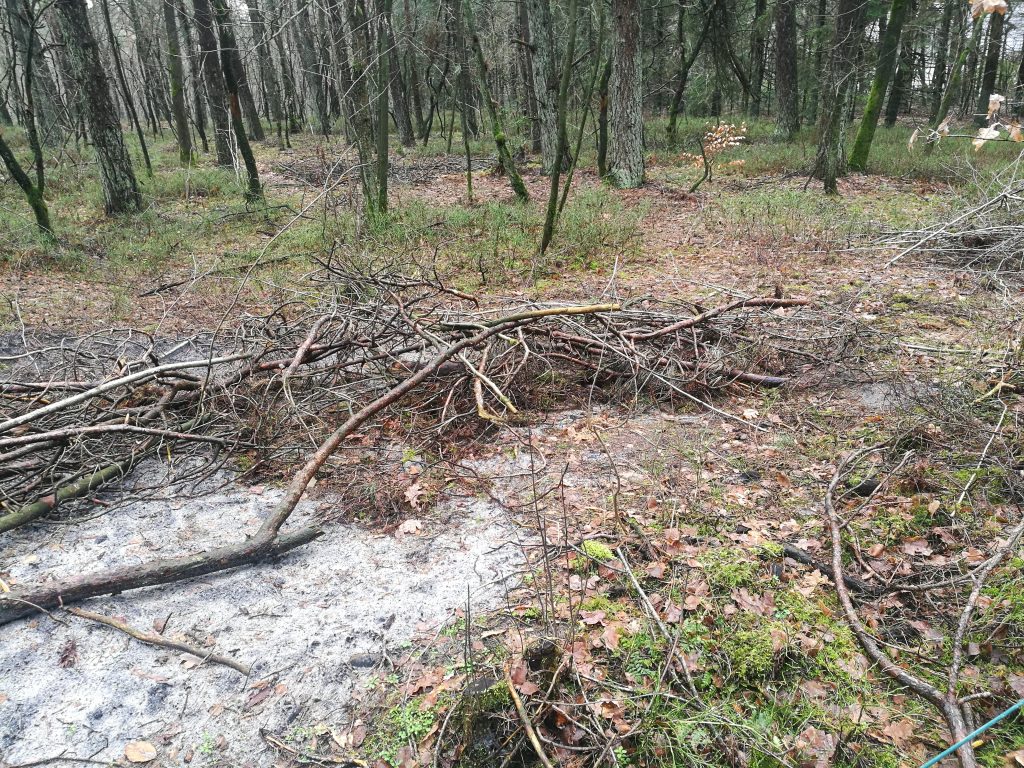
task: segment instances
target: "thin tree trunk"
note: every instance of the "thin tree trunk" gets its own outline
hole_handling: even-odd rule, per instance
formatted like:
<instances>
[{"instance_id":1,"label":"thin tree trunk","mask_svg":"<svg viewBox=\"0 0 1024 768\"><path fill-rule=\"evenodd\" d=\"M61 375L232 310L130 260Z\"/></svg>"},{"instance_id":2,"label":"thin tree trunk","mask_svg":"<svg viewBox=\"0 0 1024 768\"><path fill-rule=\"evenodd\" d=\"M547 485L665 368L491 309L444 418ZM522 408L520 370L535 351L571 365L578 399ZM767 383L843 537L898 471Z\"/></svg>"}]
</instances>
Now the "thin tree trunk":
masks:
<instances>
[{"instance_id":1,"label":"thin tree trunk","mask_svg":"<svg viewBox=\"0 0 1024 768\"><path fill-rule=\"evenodd\" d=\"M465 19L478 66L480 89L492 126L493 135L500 163L519 201L524 202L529 201L529 194L519 173L508 147L507 138L498 107L492 97L488 81L488 69L474 22L471 5L467 3L465 10Z\"/></svg>"},{"instance_id":2,"label":"thin tree trunk","mask_svg":"<svg viewBox=\"0 0 1024 768\"><path fill-rule=\"evenodd\" d=\"M236 71L231 51L237 51L237 42L234 37L226 0L213 0L213 8L216 15L216 24L218 29L224 80L229 101L229 110L235 139L247 173L247 182L246 200L252 202L262 200L263 193L254 156L247 136L240 106L239 91L239 77ZM194 0L197 6L207 0Z\"/></svg>"},{"instance_id":3,"label":"thin tree trunk","mask_svg":"<svg viewBox=\"0 0 1024 768\"><path fill-rule=\"evenodd\" d=\"M578 4L577 0L569 0L568 11L568 27L566 35L566 50L560 78L556 105L557 111L557 141L555 149L555 157L560 158L566 155L567 132L568 93L575 56ZM550 186L545 221L540 248L542 256L546 251L553 237L558 207L561 163L555 162L550 173Z\"/></svg>"},{"instance_id":4,"label":"thin tree trunk","mask_svg":"<svg viewBox=\"0 0 1024 768\"><path fill-rule=\"evenodd\" d=\"M755 5L753 30L750 55L751 65L751 94L749 112L752 117L759 117L761 110L762 93L766 64L765 58L767 46L764 29L767 12L767 0L756 0Z\"/></svg>"},{"instance_id":5,"label":"thin tree trunk","mask_svg":"<svg viewBox=\"0 0 1024 768\"><path fill-rule=\"evenodd\" d=\"M851 154L849 164L852 169L861 171L865 169L887 89L894 70L903 27L911 0L892 0L885 35L883 36L875 73Z\"/></svg>"},{"instance_id":6,"label":"thin tree trunk","mask_svg":"<svg viewBox=\"0 0 1024 768\"><path fill-rule=\"evenodd\" d=\"M206 88L207 100L214 130L214 140L218 165L224 167L232 167L233 163L230 142L232 128L227 106L226 88L223 71L220 62L213 14L208 0L192 0L193 4L195 24L200 50L200 66Z\"/></svg>"},{"instance_id":7,"label":"thin tree trunk","mask_svg":"<svg viewBox=\"0 0 1024 768\"><path fill-rule=\"evenodd\" d=\"M987 114L990 95L995 92L996 83L1001 55L1004 25L1004 16L999 13L991 13L989 27L989 40L983 67L983 73L974 120L976 127L984 127L988 122Z\"/></svg>"},{"instance_id":8,"label":"thin tree trunk","mask_svg":"<svg viewBox=\"0 0 1024 768\"><path fill-rule=\"evenodd\" d=\"M684 14L686 6L685 0L680 0L677 21L677 35L679 50L679 66L676 76L676 86L671 104L667 131L670 145L674 146L677 141L677 122L682 110L683 100L690 72L708 36L712 19L711 13L707 14L701 31L691 51L687 55L685 35Z\"/></svg>"},{"instance_id":9,"label":"thin tree trunk","mask_svg":"<svg viewBox=\"0 0 1024 768\"><path fill-rule=\"evenodd\" d=\"M608 144L608 111L609 85L611 76L612 64L611 56L608 56L599 82L598 95L599 104L598 119L597 152L597 164L599 177L603 179L608 176L608 164L607 160Z\"/></svg>"},{"instance_id":10,"label":"thin tree trunk","mask_svg":"<svg viewBox=\"0 0 1024 768\"><path fill-rule=\"evenodd\" d=\"M218 27L221 31L221 40L226 38L232 41L232 47L226 50L222 48L222 57L226 56L230 59L232 75L235 79L237 88L237 95L248 130L247 137L252 140L261 141L265 139L265 135L253 94L248 81L234 29L234 22L230 9L225 8L224 13L218 12Z\"/></svg>"},{"instance_id":11,"label":"thin tree trunk","mask_svg":"<svg viewBox=\"0 0 1024 768\"><path fill-rule=\"evenodd\" d=\"M612 69L609 87L610 168L609 177L614 185L623 188L636 188L644 183L641 37L639 0L613 0L611 8L612 18Z\"/></svg>"},{"instance_id":12,"label":"thin tree trunk","mask_svg":"<svg viewBox=\"0 0 1024 768\"><path fill-rule=\"evenodd\" d=\"M415 143L406 84L402 73L401 60L393 27L393 17L390 0L387 0L388 16L386 23L386 37L389 77L388 85L395 123L400 143L405 147L412 147Z\"/></svg>"},{"instance_id":13,"label":"thin tree trunk","mask_svg":"<svg viewBox=\"0 0 1024 768\"><path fill-rule=\"evenodd\" d=\"M72 72L83 95L85 118L99 165L106 212L112 214L138 211L141 206L141 198L130 158L124 144L121 128L117 120L106 75L88 19L85 0L55 0L55 6L60 22Z\"/></svg>"},{"instance_id":14,"label":"thin tree trunk","mask_svg":"<svg viewBox=\"0 0 1024 768\"><path fill-rule=\"evenodd\" d=\"M266 94L266 100L270 118L276 126L279 140L281 139L281 128L284 117L281 101L281 89L274 66L272 53L267 41L267 30L260 7L257 0L247 0L249 18L256 49L257 61L259 69L261 82Z\"/></svg>"},{"instance_id":15,"label":"thin tree trunk","mask_svg":"<svg viewBox=\"0 0 1024 768\"><path fill-rule=\"evenodd\" d=\"M813 70L814 76L808 79L808 89L806 101L806 118L809 123L816 123L818 117L819 105L821 94L821 82L823 78L823 66L825 59L825 53L828 43L826 10L827 10L826 0L818 0L815 29L816 45L814 53Z\"/></svg>"},{"instance_id":16,"label":"thin tree trunk","mask_svg":"<svg viewBox=\"0 0 1024 768\"><path fill-rule=\"evenodd\" d=\"M948 74L947 69L948 54L950 35L954 11L962 6L958 0L945 0L938 33L935 44L936 56L934 66L934 72L931 85L930 115L934 116L938 110Z\"/></svg>"},{"instance_id":17,"label":"thin tree trunk","mask_svg":"<svg viewBox=\"0 0 1024 768\"><path fill-rule=\"evenodd\" d=\"M936 144L937 132L938 128L946 118L952 105L953 100L960 87L964 66L968 57L975 51L980 40L984 21L984 14L981 14L974 20L970 37L954 63L949 79L938 109L932 119L929 129L928 141L925 146L925 155L931 154Z\"/></svg>"},{"instance_id":18,"label":"thin tree trunk","mask_svg":"<svg viewBox=\"0 0 1024 768\"><path fill-rule=\"evenodd\" d=\"M48 240L54 240L54 235L50 221L48 208L41 190L36 186L17 160L11 149L5 140L2 132L0 132L0 157L10 174L22 189L35 217L38 229Z\"/></svg>"},{"instance_id":19,"label":"thin tree trunk","mask_svg":"<svg viewBox=\"0 0 1024 768\"><path fill-rule=\"evenodd\" d=\"M192 150L191 135L188 124L183 83L184 77L176 19L179 0L162 0L162 10L168 43L167 52L171 102L180 161L183 166L189 166L192 162Z\"/></svg>"},{"instance_id":20,"label":"thin tree trunk","mask_svg":"<svg viewBox=\"0 0 1024 768\"><path fill-rule=\"evenodd\" d=\"M108 0L100 0L102 12L117 76L121 86L125 105L129 116L136 130L148 176L153 174L152 167L144 134L125 74L118 43L112 26Z\"/></svg>"},{"instance_id":21,"label":"thin tree trunk","mask_svg":"<svg viewBox=\"0 0 1024 768\"><path fill-rule=\"evenodd\" d=\"M379 215L387 214L388 206L389 136L389 91L390 69L387 48L390 36L388 32L391 19L391 0L379 0L376 30L377 36L377 52L376 103L377 111L376 144L377 203L375 212Z\"/></svg>"},{"instance_id":22,"label":"thin tree trunk","mask_svg":"<svg viewBox=\"0 0 1024 768\"><path fill-rule=\"evenodd\" d=\"M857 54L863 30L864 5L862 0L839 0L836 23L835 36L822 90L821 106L818 123L819 144L815 165L815 176L822 180L826 194L838 193L837 179L844 171L845 160L844 155L845 131L847 97L852 89Z\"/></svg>"}]
</instances>

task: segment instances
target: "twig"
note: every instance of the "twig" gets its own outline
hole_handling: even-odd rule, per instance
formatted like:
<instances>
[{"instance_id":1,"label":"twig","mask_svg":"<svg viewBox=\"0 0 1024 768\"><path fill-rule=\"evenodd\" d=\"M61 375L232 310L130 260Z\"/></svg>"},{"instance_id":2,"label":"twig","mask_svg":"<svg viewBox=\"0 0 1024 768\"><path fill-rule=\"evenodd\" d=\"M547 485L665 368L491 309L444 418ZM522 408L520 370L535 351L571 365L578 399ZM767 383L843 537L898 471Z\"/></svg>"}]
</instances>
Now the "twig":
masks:
<instances>
[{"instance_id":1,"label":"twig","mask_svg":"<svg viewBox=\"0 0 1024 768\"><path fill-rule=\"evenodd\" d=\"M551 761L547 756L540 742L520 696L516 690L508 669L503 667L503 673L506 685L509 691L522 724L533 747L538 758L545 768L553 768Z\"/></svg>"},{"instance_id":2,"label":"twig","mask_svg":"<svg viewBox=\"0 0 1024 768\"><path fill-rule=\"evenodd\" d=\"M217 664L228 667L246 676L250 675L251 668L228 657L211 652L207 652L184 643L169 640L152 633L145 632L134 628L118 619L75 607L69 607L67 612L77 617L105 625L118 630L143 643L176 651L198 657L204 662L208 661Z\"/></svg>"}]
</instances>

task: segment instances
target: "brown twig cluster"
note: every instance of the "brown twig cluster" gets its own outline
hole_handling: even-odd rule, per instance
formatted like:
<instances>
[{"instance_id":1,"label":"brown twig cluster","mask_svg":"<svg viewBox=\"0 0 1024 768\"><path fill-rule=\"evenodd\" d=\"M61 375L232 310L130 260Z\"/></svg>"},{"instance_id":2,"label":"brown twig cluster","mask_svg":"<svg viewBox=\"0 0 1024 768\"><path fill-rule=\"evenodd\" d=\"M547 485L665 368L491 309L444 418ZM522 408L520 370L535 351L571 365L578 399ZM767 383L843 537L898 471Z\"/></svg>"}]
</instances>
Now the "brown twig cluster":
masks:
<instances>
[{"instance_id":1,"label":"brown twig cluster","mask_svg":"<svg viewBox=\"0 0 1024 768\"><path fill-rule=\"evenodd\" d=\"M480 310L469 297L434 283L385 274L368 277L328 263L322 281L327 289L314 300L282 306L268 316L242 319L232 330L167 343L133 332L32 344L4 360L12 367L0 389L0 471L4 479L0 532L66 512L87 514L101 487L119 485L130 494L140 492L128 479L132 468L146 457L157 457L178 470L179 483L207 475L239 452L253 452L259 462L285 464L304 456L284 498L254 535L235 545L21 590L3 598L0 623L45 608L101 594L178 580L253 562L311 541L320 531L315 526L284 534L281 530L314 476L342 442L377 420L400 399L411 399L410 413L439 429L474 416L494 423L514 418L539 385L549 391L562 387L617 397L680 397L704 403L708 391L736 383L774 387L827 357L834 360L850 344L851 336L824 323L806 299L742 297L712 307L647 300L577 306L546 304Z\"/></svg>"}]
</instances>

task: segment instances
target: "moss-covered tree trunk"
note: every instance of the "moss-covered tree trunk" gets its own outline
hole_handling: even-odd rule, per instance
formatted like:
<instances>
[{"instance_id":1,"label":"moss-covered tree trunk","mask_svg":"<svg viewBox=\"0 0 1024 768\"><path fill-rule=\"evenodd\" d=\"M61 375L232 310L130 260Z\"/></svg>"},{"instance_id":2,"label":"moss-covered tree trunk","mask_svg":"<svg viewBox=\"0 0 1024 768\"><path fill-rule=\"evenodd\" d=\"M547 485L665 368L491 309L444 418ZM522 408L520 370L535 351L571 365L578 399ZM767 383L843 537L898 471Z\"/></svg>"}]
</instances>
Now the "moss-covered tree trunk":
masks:
<instances>
[{"instance_id":1,"label":"moss-covered tree trunk","mask_svg":"<svg viewBox=\"0 0 1024 768\"><path fill-rule=\"evenodd\" d=\"M38 229L46 237L52 239L53 235L48 209L41 190L34 184L19 162L0 131L0 157L8 171L22 189L35 217Z\"/></svg>"},{"instance_id":2,"label":"moss-covered tree trunk","mask_svg":"<svg viewBox=\"0 0 1024 768\"><path fill-rule=\"evenodd\" d=\"M508 146L507 137L498 106L494 100L488 82L488 68L476 30L471 5L467 2L464 15L476 60L479 74L479 86L492 127L492 131L501 167L509 180L510 184L518 199L522 202L529 201L529 195Z\"/></svg>"},{"instance_id":3,"label":"moss-covered tree trunk","mask_svg":"<svg viewBox=\"0 0 1024 768\"><path fill-rule=\"evenodd\" d=\"M875 73L850 157L849 165L853 170L864 171L887 91L895 66L903 27L911 0L892 0L885 32L883 36Z\"/></svg>"},{"instance_id":4,"label":"moss-covered tree trunk","mask_svg":"<svg viewBox=\"0 0 1024 768\"><path fill-rule=\"evenodd\" d=\"M174 120L175 132L178 145L180 162L184 167L192 164L192 144L187 115L184 88L184 74L176 20L178 0L163 0L162 10L167 42L168 71L172 113Z\"/></svg>"},{"instance_id":5,"label":"moss-covered tree trunk","mask_svg":"<svg viewBox=\"0 0 1024 768\"><path fill-rule=\"evenodd\" d=\"M223 71L220 62L213 14L208 0L193 0L194 20L200 51L200 59L199 63L206 89L207 101L214 129L214 141L218 165L224 167L233 167L230 139L232 129L227 104L226 88Z\"/></svg>"},{"instance_id":6,"label":"moss-covered tree trunk","mask_svg":"<svg viewBox=\"0 0 1024 768\"><path fill-rule=\"evenodd\" d=\"M98 160L106 210L109 215L138 211L141 205L141 197L131 161L125 146L121 127L117 119L108 82L97 43L88 20L85 0L56 0L55 7L61 26L72 74L82 94L86 125Z\"/></svg>"}]
</instances>

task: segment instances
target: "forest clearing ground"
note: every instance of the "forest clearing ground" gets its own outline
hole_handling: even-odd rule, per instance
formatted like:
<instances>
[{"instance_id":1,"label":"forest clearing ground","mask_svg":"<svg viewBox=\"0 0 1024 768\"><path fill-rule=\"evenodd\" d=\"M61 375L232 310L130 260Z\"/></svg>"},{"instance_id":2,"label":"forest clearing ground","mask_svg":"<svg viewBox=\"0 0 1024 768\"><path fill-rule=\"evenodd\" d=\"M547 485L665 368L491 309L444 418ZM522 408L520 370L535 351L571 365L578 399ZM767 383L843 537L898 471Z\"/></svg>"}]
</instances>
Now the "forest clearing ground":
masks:
<instances>
[{"instance_id":1,"label":"forest clearing ground","mask_svg":"<svg viewBox=\"0 0 1024 768\"><path fill-rule=\"evenodd\" d=\"M173 730L177 693L153 723L141 717L138 736L158 743L172 765L190 750L205 765L234 765L241 756L261 765L359 751L372 760L427 762L451 747L452 734L475 735L481 765L508 749L510 704L498 685L488 706L500 717L449 722L461 686L529 653L536 641L556 635L605 698L575 719L568 710L545 721L552 753L568 760L585 730L633 739L618 764L649 765L677 754L700 760L719 720L747 735L763 757L889 766L922 759L946 740L937 715L872 671L840 617L826 578L781 556L780 544L793 541L822 563L830 558L820 512L821 492L840 454L859 443L892 436L914 421L906 403L961 384L980 396L991 372L981 350L1000 350L1020 308L1020 294L999 289L983 275L928 267L908 258L884 269L894 252L871 244L885 231L913 228L946 214L956 202L943 183L855 175L841 181L841 199L826 199L799 178L726 171L691 196L677 180L686 170L670 163L653 165L646 189L609 191L590 172L580 171L553 251L532 275L525 271L548 181L531 168L523 176L534 200L526 211L514 208L506 180L484 169L474 175L474 207L467 206L459 158L415 157L396 173L394 223L382 232L355 227L345 184L334 199L273 240L279 226L314 200L327 179L323 157L300 142L294 155L259 149L269 199L291 207L254 215L238 204L227 173L200 170L191 189L165 184L161 193L177 207L105 225L77 244L68 260L36 264L30 250L7 259L0 277L0 295L15 299L2 328L83 332L109 327L110 319L169 336L215 326L227 310L261 312L297 296L320 241L401 265L436 265L449 284L491 300L515 295L577 302L602 297L697 298L712 306L725 294L806 297L855 326L861 342L844 368L776 391L735 386L712 405L762 429L755 429L683 401L609 404L584 390L555 414L540 396L514 426L472 434L448 456L429 456L421 479L381 476L381 484L417 482L425 493L422 510L398 500L385 520L389 536L405 516L456 541L461 529L443 513L456 497L488 501L551 548L523 547L535 568L510 595L503 611L493 597L467 618L453 593L442 601L453 622L396 656L397 670L382 664L355 713L303 706L325 689L305 689L300 679L248 708L253 691L223 693L230 703ZM916 558L945 556L934 541L921 548L922 528L937 521L932 502L951 507L952 482L964 483L963 467L935 462L884 496L878 517L857 521L856 532L879 574L895 573ZM644 692L666 680L669 644L657 635L623 575L609 563L616 547L633 547L636 568L658 613L670 624L706 699L704 710ZM908 616L918 635L896 638L910 658L942 652L928 631L943 620L937 613ZM1004 654L978 650L970 679L992 690L1011 684ZM996 736L987 753L993 766L1024 737L1019 724ZM289 556L279 568L330 555L321 541ZM285 746L253 754L261 724ZM139 610L131 594L107 602L113 610ZM318 597L329 604L344 599L329 580ZM149 650L134 647L130 663L148 669ZM245 583L243 572L210 580ZM1019 598L1008 597L1008 610L1024 614ZM313 501L332 498L330 479ZM54 724L40 739L55 738L64 725ZM114 739L128 738L132 713ZM180 675L228 675L205 668ZM160 591L145 598L164 605ZM248 271L258 257L267 267Z\"/></svg>"}]
</instances>

